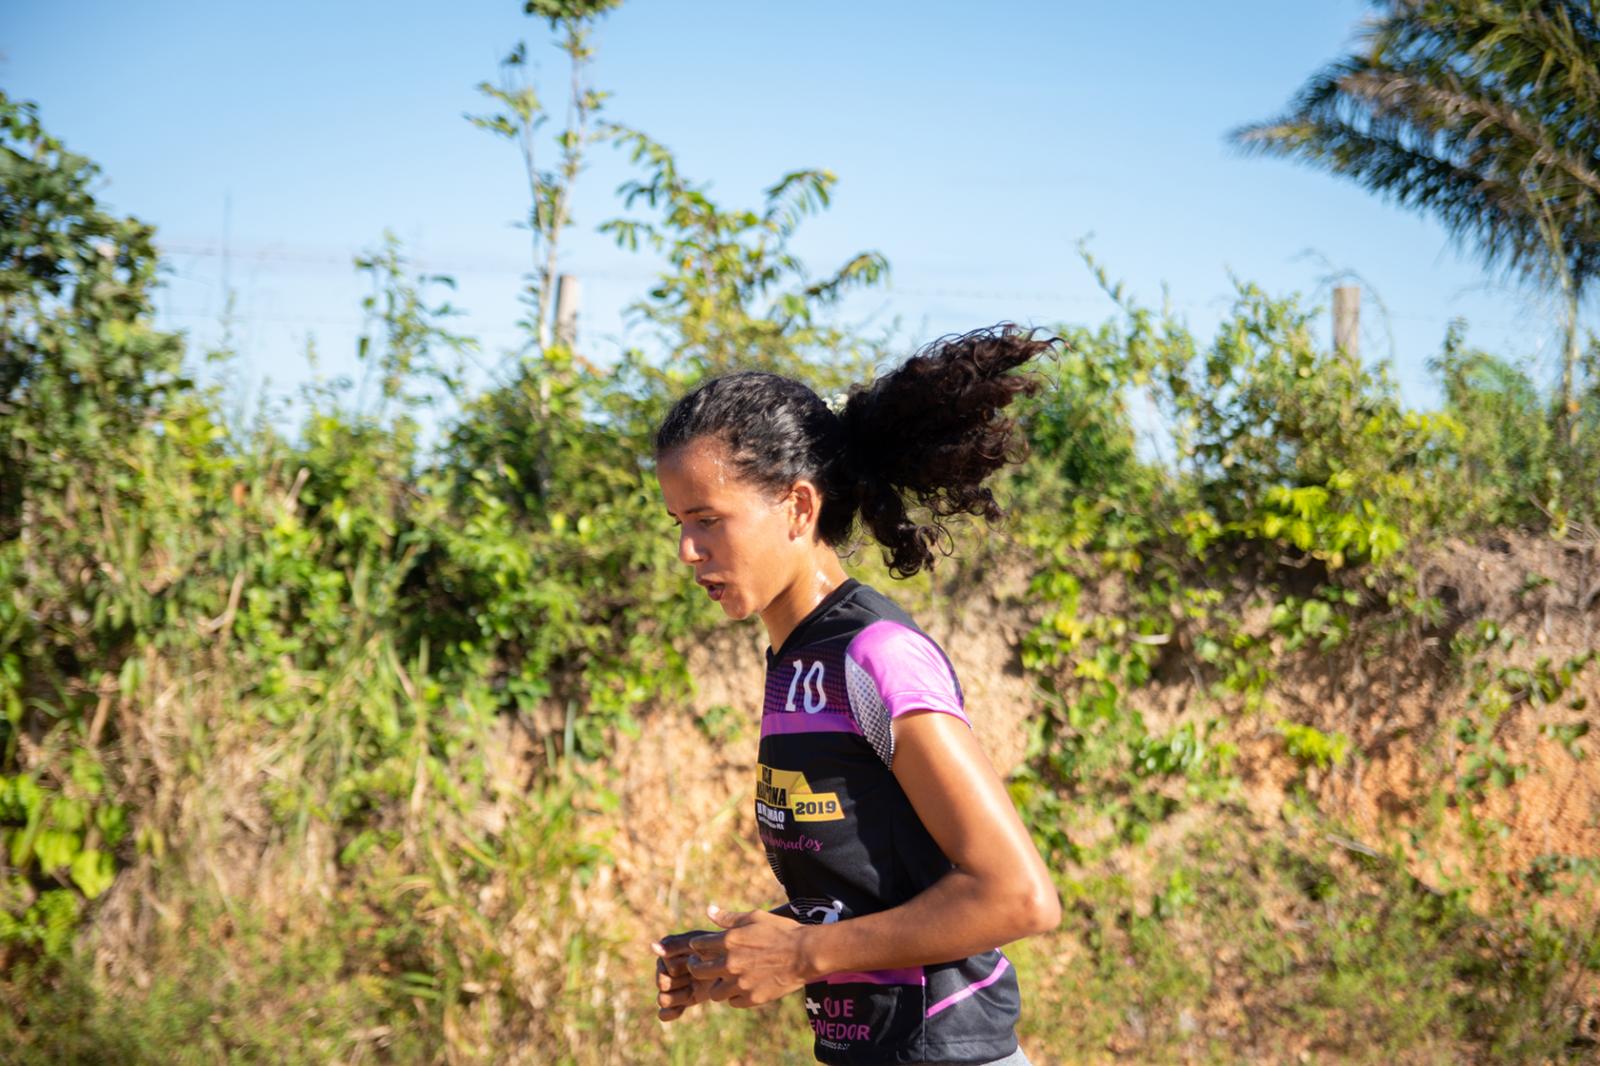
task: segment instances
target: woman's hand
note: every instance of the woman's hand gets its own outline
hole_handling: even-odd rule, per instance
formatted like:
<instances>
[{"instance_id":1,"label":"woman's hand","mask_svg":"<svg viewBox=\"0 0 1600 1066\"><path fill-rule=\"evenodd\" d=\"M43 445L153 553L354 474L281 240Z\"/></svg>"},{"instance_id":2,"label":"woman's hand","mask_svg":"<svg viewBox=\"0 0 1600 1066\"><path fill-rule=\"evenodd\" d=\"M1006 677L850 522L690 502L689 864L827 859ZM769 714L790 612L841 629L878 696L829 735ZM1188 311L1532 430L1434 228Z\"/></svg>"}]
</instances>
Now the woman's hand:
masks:
<instances>
[{"instance_id":1,"label":"woman's hand","mask_svg":"<svg viewBox=\"0 0 1600 1066\"><path fill-rule=\"evenodd\" d=\"M657 955L656 970L658 1017L663 1022L675 1021L692 1005L710 1000L711 980L698 980L690 972L688 963L692 952L690 941L695 937L715 935L705 929L665 936L651 944L652 951Z\"/></svg>"},{"instance_id":2,"label":"woman's hand","mask_svg":"<svg viewBox=\"0 0 1600 1066\"><path fill-rule=\"evenodd\" d=\"M733 1007L747 1008L771 1002L801 987L816 974L808 974L804 953L805 926L793 918L780 916L767 911L724 912L712 904L707 913L724 931L687 934L690 950L686 965L694 982L707 981L706 996L713 1001L724 1001Z\"/></svg>"}]
</instances>

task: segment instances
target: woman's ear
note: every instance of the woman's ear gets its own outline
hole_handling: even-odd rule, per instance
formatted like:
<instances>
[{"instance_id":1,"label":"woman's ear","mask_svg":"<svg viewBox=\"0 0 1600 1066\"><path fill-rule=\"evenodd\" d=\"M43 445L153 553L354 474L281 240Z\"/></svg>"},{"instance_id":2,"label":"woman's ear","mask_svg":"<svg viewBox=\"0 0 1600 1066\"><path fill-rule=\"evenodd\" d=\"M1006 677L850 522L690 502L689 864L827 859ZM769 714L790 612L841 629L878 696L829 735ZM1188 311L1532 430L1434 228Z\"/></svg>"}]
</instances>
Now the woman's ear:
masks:
<instances>
[{"instance_id":1,"label":"woman's ear","mask_svg":"<svg viewBox=\"0 0 1600 1066\"><path fill-rule=\"evenodd\" d=\"M799 539L809 537L815 532L822 501L821 495L815 484L809 480L801 479L791 488L788 500L790 513L790 539Z\"/></svg>"}]
</instances>

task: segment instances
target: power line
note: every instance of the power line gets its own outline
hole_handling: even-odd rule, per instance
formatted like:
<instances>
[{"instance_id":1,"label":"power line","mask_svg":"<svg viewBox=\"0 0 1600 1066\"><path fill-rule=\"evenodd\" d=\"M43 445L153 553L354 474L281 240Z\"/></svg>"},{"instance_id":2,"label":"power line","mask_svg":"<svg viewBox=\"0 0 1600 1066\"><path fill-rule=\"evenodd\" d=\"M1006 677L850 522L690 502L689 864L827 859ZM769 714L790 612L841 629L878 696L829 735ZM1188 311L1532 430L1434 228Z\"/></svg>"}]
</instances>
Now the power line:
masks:
<instances>
[{"instance_id":1,"label":"power line","mask_svg":"<svg viewBox=\"0 0 1600 1066\"><path fill-rule=\"evenodd\" d=\"M355 259L366 253L339 253L327 250L262 246L242 251L237 248L180 242L160 243L160 251L165 256L209 257L257 262L318 266L334 266L354 270ZM471 259L447 255L442 257L428 256L406 256L406 263L415 269L427 272L514 274L520 277L533 272L531 266L520 260L475 257ZM648 271L591 270L575 268L567 272L582 274L586 279L624 281L652 281L658 275Z\"/></svg>"},{"instance_id":2,"label":"power line","mask_svg":"<svg viewBox=\"0 0 1600 1066\"><path fill-rule=\"evenodd\" d=\"M891 277L880 292L888 296L938 300L989 301L1019 301L1075 306L1112 306L1110 299L1102 293L1083 293L1044 289L982 289L946 286L900 285ZM258 246L243 250L233 247L184 242L161 243L162 255L221 258L225 265L238 261L309 266L336 266L353 270L356 254L281 246ZM448 255L442 257L420 256L407 260L410 266L418 271L449 274L498 274L524 277L533 272L520 260ZM588 282L645 284L657 281L662 275L657 271L586 267L580 263L571 263L563 270ZM1461 315L1389 311L1386 316L1389 320L1428 323L1446 322ZM1221 296L1209 302L1166 303L1172 310L1188 313L1218 311L1217 304L1229 298ZM1526 329L1527 321L1468 319L1475 328L1498 329ZM295 321L345 325L345 321L307 317L276 317L234 315L239 320ZM184 280L200 283L201 279L185 275Z\"/></svg>"}]
</instances>

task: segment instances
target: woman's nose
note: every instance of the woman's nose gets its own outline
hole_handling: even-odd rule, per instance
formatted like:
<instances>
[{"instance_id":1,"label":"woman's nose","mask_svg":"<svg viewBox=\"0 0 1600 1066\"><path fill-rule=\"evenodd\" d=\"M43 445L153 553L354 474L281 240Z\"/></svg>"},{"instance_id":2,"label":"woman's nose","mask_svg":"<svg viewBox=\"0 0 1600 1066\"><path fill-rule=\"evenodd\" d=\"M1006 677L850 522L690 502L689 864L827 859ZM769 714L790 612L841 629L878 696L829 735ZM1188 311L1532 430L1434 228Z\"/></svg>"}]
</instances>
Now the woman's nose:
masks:
<instances>
[{"instance_id":1,"label":"woman's nose","mask_svg":"<svg viewBox=\"0 0 1600 1066\"><path fill-rule=\"evenodd\" d=\"M704 555L700 548L690 536L687 529L680 534L678 555L681 561L691 565L703 559Z\"/></svg>"}]
</instances>

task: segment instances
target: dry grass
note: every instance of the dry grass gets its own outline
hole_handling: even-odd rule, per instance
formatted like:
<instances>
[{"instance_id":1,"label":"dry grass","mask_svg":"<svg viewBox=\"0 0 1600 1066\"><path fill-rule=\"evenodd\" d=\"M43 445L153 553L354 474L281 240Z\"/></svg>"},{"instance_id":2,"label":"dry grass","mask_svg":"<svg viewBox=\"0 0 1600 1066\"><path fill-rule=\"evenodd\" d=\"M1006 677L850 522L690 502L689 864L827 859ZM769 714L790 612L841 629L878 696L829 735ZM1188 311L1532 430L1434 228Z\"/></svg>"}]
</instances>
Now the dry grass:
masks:
<instances>
[{"instance_id":1,"label":"dry grass","mask_svg":"<svg viewBox=\"0 0 1600 1066\"><path fill-rule=\"evenodd\" d=\"M0 1034L17 1062L576 1063L810 1062L810 1038L793 1002L754 1012L709 1011L667 1027L654 1020L647 940L700 922L705 904L769 905L777 894L746 816L762 645L754 630L731 629L695 654L702 689L692 707L657 708L635 737L617 736L610 759L533 786L528 771L543 760L513 723L419 713L373 804L336 818L337 791L351 763L349 708L385 698L420 705L404 670L378 649L361 648L328 688L270 727L272 708L241 698L225 663L147 662L141 690L107 709L121 799L141 812L140 840L83 935L75 963L41 972L14 965L0 983ZM1354 650L1287 660L1271 697L1307 722L1351 729L1358 755L1336 773L1307 772L1249 722L1235 723L1243 790L1230 801L1189 807L1137 846L1115 850L1091 868L1059 869L1069 915L1059 932L1012 949L1025 984L1024 1042L1035 1062L1580 1062L1600 1045L1600 994L1594 967L1600 967L1595 883L1569 879L1570 895L1529 896L1518 876L1538 854L1600 857L1600 760L1578 760L1537 732L1542 711L1524 706L1506 724L1504 744L1531 772L1472 812L1507 829L1474 838L1437 798L1451 764L1430 759L1429 734L1463 698L1458 684L1417 654L1377 668ZM1014 640L1029 621L999 577L983 595L927 589L914 609L957 660L985 746L1002 769L1014 764L1028 684L1014 666ZM1553 600L1513 610L1495 589L1457 598L1458 624L1488 609L1506 611L1526 639L1516 655L1562 654L1592 634L1593 612L1561 608L1562 570L1541 586ZM1510 550L1460 548L1431 580L1458 583L1494 557L1512 558L1500 580L1526 584L1522 543ZM1137 695L1151 720L1182 720L1199 697L1181 672ZM1599 668L1584 677L1590 707L1600 706Z\"/></svg>"}]
</instances>

